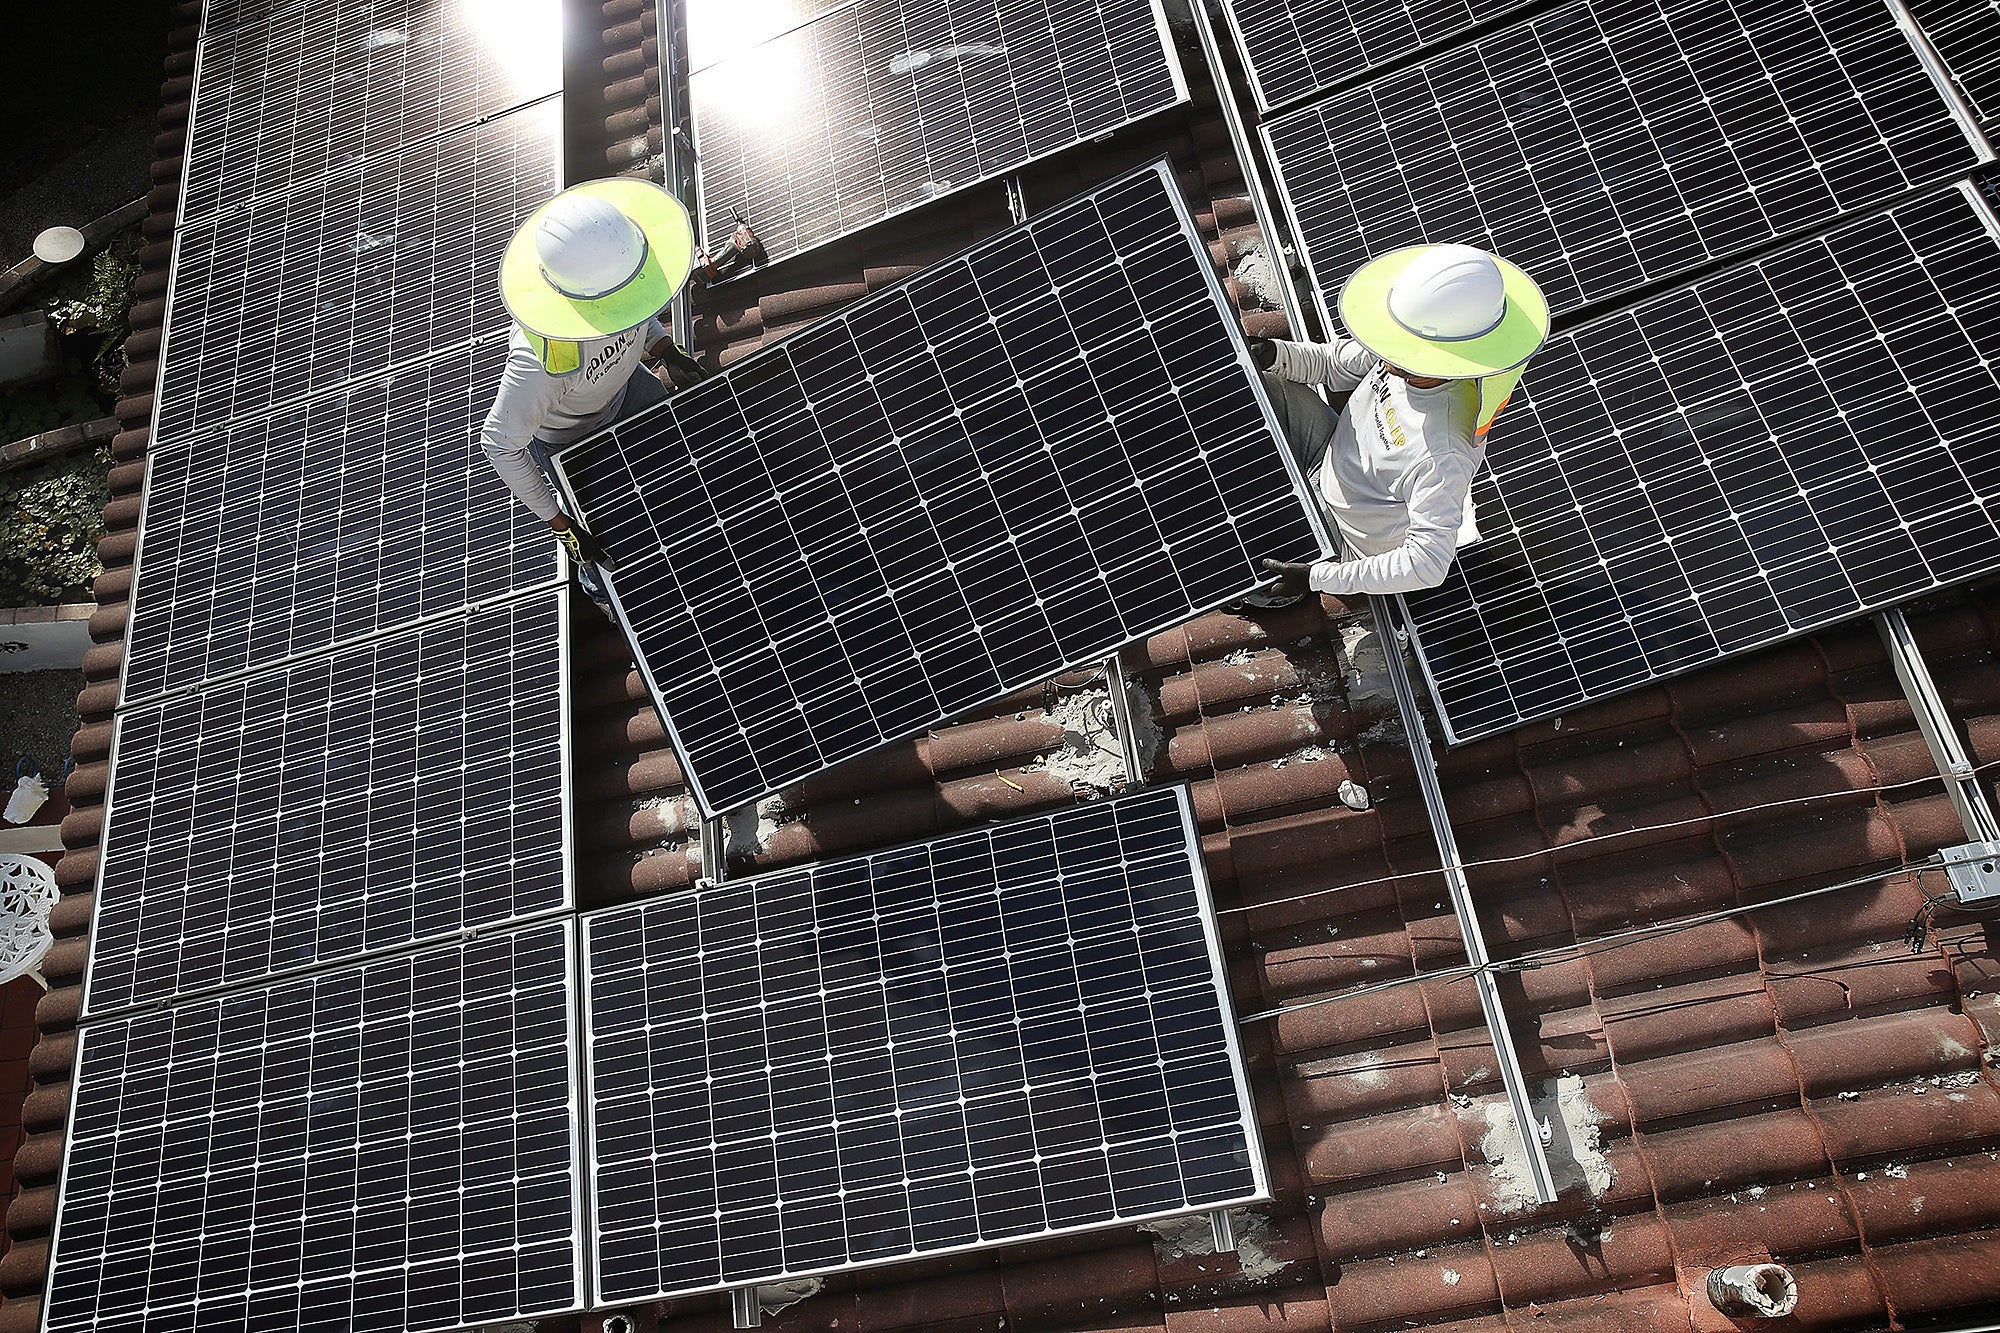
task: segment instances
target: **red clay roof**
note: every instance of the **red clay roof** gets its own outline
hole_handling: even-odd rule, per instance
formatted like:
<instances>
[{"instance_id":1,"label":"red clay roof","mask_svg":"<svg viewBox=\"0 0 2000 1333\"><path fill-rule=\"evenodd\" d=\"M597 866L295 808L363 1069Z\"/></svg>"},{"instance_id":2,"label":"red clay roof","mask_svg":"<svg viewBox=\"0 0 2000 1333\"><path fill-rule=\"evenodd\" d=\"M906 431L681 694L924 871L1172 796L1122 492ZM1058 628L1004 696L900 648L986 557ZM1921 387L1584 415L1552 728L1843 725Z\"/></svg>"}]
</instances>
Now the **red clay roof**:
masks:
<instances>
[{"instance_id":1,"label":"red clay roof","mask_svg":"<svg viewBox=\"0 0 2000 1333\"><path fill-rule=\"evenodd\" d=\"M1357 618L1330 600L1253 617L1211 614L1125 654L1160 734L1150 778L1192 783L1242 1013L1350 994L1245 1029L1278 1200L1244 1221L1236 1255L1207 1254L1206 1226L1115 1231L841 1279L765 1322L772 1329L1091 1330L1565 1329L1696 1330L1731 1328L1700 1292L1708 1267L1768 1254L1800 1280L1799 1327L1871 1328L1967 1317L2000 1302L2000 1094L1988 1062L2000 1021L2000 956L1980 923L1946 913L1922 954L1903 948L1902 927L1943 881L1894 869L1964 836L1878 641L1865 623L1805 639L1443 756L1443 781L1493 956L1555 955L1501 979L1522 1062L1546 1084L1562 1200L1538 1210L1488 1117L1503 1100L1473 987L1449 971L1465 957L1394 710L1353 667ZM0 1333L36 1327L53 1215L155 367L198 4L178 5L117 458L72 798L41 1030L0 1279ZM775 866L1087 798L1044 762L1063 734L1039 692L808 783L735 844L749 864ZM586 906L668 892L699 872L692 808L658 722L613 630L587 615L575 618L577 857ZM707 294L698 303L700 349L724 363L1007 223L995 184ZM1283 329L1232 272L1256 226L1197 57L1193 107L1025 173L1032 211L1156 153L1170 152L1253 332ZM1991 587L1936 599L1912 618L1977 763L2000 763L2000 598ZM651 3L602 4L602 101L571 95L610 171L645 169L662 145ZM1855 887L1576 957L1577 943L1858 877ZM672 1330L728 1327L715 1301L661 1311ZM1333 797L1346 777L1368 786L1376 804L1356 813Z\"/></svg>"}]
</instances>

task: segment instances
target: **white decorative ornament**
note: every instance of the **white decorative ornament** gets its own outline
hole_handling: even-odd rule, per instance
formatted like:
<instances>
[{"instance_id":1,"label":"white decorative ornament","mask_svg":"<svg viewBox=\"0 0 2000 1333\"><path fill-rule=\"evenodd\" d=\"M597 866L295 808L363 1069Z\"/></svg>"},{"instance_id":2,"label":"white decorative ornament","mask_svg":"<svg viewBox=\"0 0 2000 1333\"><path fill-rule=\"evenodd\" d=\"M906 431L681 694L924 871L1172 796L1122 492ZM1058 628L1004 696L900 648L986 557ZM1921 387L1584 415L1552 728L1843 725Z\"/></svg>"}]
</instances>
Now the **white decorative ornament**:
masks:
<instances>
[{"instance_id":1,"label":"white decorative ornament","mask_svg":"<svg viewBox=\"0 0 2000 1333\"><path fill-rule=\"evenodd\" d=\"M53 942L48 918L60 895L52 869L44 861L15 854L0 854L0 984L34 971Z\"/></svg>"}]
</instances>

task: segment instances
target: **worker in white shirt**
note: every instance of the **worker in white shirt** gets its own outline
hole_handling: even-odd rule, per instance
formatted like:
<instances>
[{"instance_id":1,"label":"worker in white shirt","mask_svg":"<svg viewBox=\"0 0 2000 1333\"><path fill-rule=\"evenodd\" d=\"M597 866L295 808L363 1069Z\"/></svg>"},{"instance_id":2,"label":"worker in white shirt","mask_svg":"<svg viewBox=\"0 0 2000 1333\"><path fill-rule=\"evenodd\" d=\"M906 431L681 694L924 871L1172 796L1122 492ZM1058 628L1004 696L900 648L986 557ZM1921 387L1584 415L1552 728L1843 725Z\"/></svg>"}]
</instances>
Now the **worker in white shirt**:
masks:
<instances>
[{"instance_id":1,"label":"worker in white shirt","mask_svg":"<svg viewBox=\"0 0 2000 1333\"><path fill-rule=\"evenodd\" d=\"M515 322L498 392L482 430L482 446L495 469L518 500L547 523L572 557L586 590L603 601L593 568L606 557L575 517L564 513L544 473L548 448L576 441L665 397L669 386L680 387L704 373L673 341L657 316L692 271L694 251L691 223L681 202L660 186L642 178L618 177L571 186L537 209L519 227L503 256L500 279L503 298Z\"/></svg>"},{"instance_id":2,"label":"worker in white shirt","mask_svg":"<svg viewBox=\"0 0 2000 1333\"><path fill-rule=\"evenodd\" d=\"M1354 273L1338 296L1339 318L1352 335L1326 345L1251 339L1251 355L1262 370L1285 432L1309 484L1338 530L1346 558L1303 564L1264 560L1264 569L1279 577L1267 593L1286 601L1310 591L1340 595L1412 592L1441 584L1459 549L1479 540L1469 493L1483 456L1485 434L1549 330L1548 304L1534 281L1517 266L1471 246L1444 244L1407 247L1376 257ZM1334 409L1307 385L1348 394L1344 407Z\"/></svg>"}]
</instances>

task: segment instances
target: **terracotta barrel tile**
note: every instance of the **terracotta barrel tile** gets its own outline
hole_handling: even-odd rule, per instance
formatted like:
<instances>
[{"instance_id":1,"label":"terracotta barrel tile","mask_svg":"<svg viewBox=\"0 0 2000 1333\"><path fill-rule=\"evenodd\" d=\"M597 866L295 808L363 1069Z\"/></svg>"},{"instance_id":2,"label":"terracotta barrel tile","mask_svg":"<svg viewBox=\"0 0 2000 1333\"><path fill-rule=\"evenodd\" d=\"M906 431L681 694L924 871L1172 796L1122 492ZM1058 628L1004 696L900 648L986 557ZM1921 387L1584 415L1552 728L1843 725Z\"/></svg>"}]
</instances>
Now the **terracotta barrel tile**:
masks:
<instances>
[{"instance_id":1,"label":"terracotta barrel tile","mask_svg":"<svg viewBox=\"0 0 2000 1333\"><path fill-rule=\"evenodd\" d=\"M1642 1132L1637 1142L1661 1200L1670 1202L1792 1181L1824 1180L1832 1170L1813 1122L1802 1110L1786 1109L1675 1129Z\"/></svg>"},{"instance_id":2,"label":"terracotta barrel tile","mask_svg":"<svg viewBox=\"0 0 2000 1333\"><path fill-rule=\"evenodd\" d=\"M1818 1181L1819 1188L1808 1190L1804 1182L1794 1181L1780 1184L1748 1186L1726 1195L1675 1204L1665 1209L1668 1225L1677 1246L1685 1253L1719 1251L1749 1243L1760 1244L1774 1256L1801 1257L1857 1244L1858 1233L1845 1193Z\"/></svg>"},{"instance_id":3,"label":"terracotta barrel tile","mask_svg":"<svg viewBox=\"0 0 2000 1333\"><path fill-rule=\"evenodd\" d=\"M1430 1250L1425 1258L1378 1259L1342 1266L1328 1293L1337 1328L1350 1329L1381 1325L1400 1327L1497 1312L1500 1294L1492 1267L1482 1246L1475 1243Z\"/></svg>"},{"instance_id":4,"label":"terracotta barrel tile","mask_svg":"<svg viewBox=\"0 0 2000 1333\"><path fill-rule=\"evenodd\" d=\"M1466 1241L1476 1234L1478 1203L1463 1171L1447 1171L1442 1181L1430 1174L1370 1189L1328 1191L1320 1211L1318 1232L1322 1253L1339 1263Z\"/></svg>"},{"instance_id":5,"label":"terracotta barrel tile","mask_svg":"<svg viewBox=\"0 0 2000 1333\"><path fill-rule=\"evenodd\" d=\"M1352 1182L1421 1171L1454 1173L1463 1167L1462 1151L1455 1127L1440 1104L1414 1106L1397 1112L1317 1127L1312 1132L1294 1132L1308 1178L1317 1183Z\"/></svg>"},{"instance_id":6,"label":"terracotta barrel tile","mask_svg":"<svg viewBox=\"0 0 2000 1333\"><path fill-rule=\"evenodd\" d=\"M1650 1213L1615 1217L1590 1233L1567 1227L1537 1232L1514 1243L1496 1243L1491 1250L1500 1288L1508 1304L1517 1308L1533 1303L1545 1304L1608 1290L1642 1285L1671 1278L1675 1268L1667 1229Z\"/></svg>"},{"instance_id":7,"label":"terracotta barrel tile","mask_svg":"<svg viewBox=\"0 0 2000 1333\"><path fill-rule=\"evenodd\" d=\"M1926 1078L1909 1083L1865 1091L1854 1097L1821 1097L1812 1103L1812 1113L1820 1118L1827 1150L1838 1163L1865 1163L1962 1151L1971 1145L2000 1144L2000 1097L1984 1079L1963 1087L1933 1087Z\"/></svg>"},{"instance_id":8,"label":"terracotta barrel tile","mask_svg":"<svg viewBox=\"0 0 2000 1333\"><path fill-rule=\"evenodd\" d=\"M1873 1249L1871 1256L1887 1290L1889 1305L1903 1321L1913 1322L1955 1311L1985 1319L2000 1305L2000 1233L1989 1231L1981 1235L1941 1238Z\"/></svg>"},{"instance_id":9,"label":"terracotta barrel tile","mask_svg":"<svg viewBox=\"0 0 2000 1333\"><path fill-rule=\"evenodd\" d=\"M1978 1067L1980 1039L1977 1027L1964 1017L1937 1010L1925 1010L1829 1023L1788 1034L1789 1044L1799 1065L1807 1094L1816 1097L1923 1076L1951 1074Z\"/></svg>"},{"instance_id":10,"label":"terracotta barrel tile","mask_svg":"<svg viewBox=\"0 0 2000 1333\"><path fill-rule=\"evenodd\" d=\"M1790 1055L1775 1035L1765 1039L1706 1049L1694 1049L1620 1065L1617 1073L1632 1107L1632 1116L1641 1126L1726 1108L1773 1104L1798 1105L1798 1080Z\"/></svg>"},{"instance_id":11,"label":"terracotta barrel tile","mask_svg":"<svg viewBox=\"0 0 2000 1333\"><path fill-rule=\"evenodd\" d=\"M1887 1166L1848 1175L1846 1186L1869 1244L1878 1247L1902 1241L1990 1229L2000 1223L2000 1165L1986 1152L1945 1159Z\"/></svg>"}]
</instances>

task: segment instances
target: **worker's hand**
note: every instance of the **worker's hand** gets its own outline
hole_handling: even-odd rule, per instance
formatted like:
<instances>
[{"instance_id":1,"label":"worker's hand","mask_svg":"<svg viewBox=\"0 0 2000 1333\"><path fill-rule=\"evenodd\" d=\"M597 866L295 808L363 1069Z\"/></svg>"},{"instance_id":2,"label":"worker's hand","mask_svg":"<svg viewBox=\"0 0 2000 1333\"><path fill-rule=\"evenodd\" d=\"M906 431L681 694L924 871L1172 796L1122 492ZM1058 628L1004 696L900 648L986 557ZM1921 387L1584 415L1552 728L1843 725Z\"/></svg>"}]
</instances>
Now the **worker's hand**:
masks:
<instances>
[{"instance_id":1,"label":"worker's hand","mask_svg":"<svg viewBox=\"0 0 2000 1333\"><path fill-rule=\"evenodd\" d=\"M1275 343L1269 338L1249 337L1246 341L1253 362L1260 370L1271 370L1275 365L1277 355Z\"/></svg>"},{"instance_id":2,"label":"worker's hand","mask_svg":"<svg viewBox=\"0 0 2000 1333\"><path fill-rule=\"evenodd\" d=\"M1290 597L1301 596L1311 592L1310 580L1313 568L1311 564L1283 562L1267 558L1260 562L1265 573L1276 577L1275 583L1266 586L1265 591L1275 596Z\"/></svg>"},{"instance_id":3,"label":"worker's hand","mask_svg":"<svg viewBox=\"0 0 2000 1333\"><path fill-rule=\"evenodd\" d=\"M609 569L613 568L601 547L586 529L563 514L559 513L549 521L556 538L575 562Z\"/></svg>"},{"instance_id":4,"label":"worker's hand","mask_svg":"<svg viewBox=\"0 0 2000 1333\"><path fill-rule=\"evenodd\" d=\"M753 230L748 224L740 224L731 235L730 243L738 252L746 254L757 244L757 239Z\"/></svg>"},{"instance_id":5,"label":"worker's hand","mask_svg":"<svg viewBox=\"0 0 2000 1333\"><path fill-rule=\"evenodd\" d=\"M676 343L667 340L663 345L659 356L653 367L653 373L669 391L687 388L707 377L709 371Z\"/></svg>"}]
</instances>

